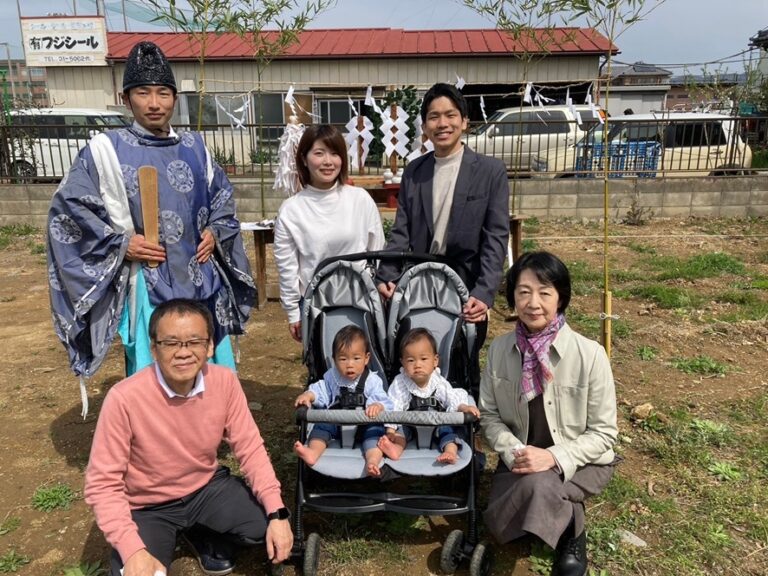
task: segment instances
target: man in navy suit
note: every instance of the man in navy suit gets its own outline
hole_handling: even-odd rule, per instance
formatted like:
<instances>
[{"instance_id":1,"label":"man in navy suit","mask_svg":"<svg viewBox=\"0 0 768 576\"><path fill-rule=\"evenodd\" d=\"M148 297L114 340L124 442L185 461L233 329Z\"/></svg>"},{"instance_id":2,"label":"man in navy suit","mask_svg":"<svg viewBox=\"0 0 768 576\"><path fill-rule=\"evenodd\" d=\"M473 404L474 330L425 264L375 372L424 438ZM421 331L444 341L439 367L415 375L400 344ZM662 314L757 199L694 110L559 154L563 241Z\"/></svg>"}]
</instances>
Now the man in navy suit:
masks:
<instances>
[{"instance_id":1,"label":"man in navy suit","mask_svg":"<svg viewBox=\"0 0 768 576\"><path fill-rule=\"evenodd\" d=\"M463 310L464 320L478 324L478 350L484 339L487 328L487 311L493 304L494 298L501 281L509 234L509 189L506 168L501 160L477 154L462 143L462 135L467 126L467 104L462 94L452 85L439 83L431 87L423 98L421 110L424 132L434 145L434 152L424 155L408 164L402 178L395 221L386 250L435 254L447 257L469 288L470 298ZM402 270L395 264L383 262L377 272L378 291L385 298L390 299Z\"/></svg>"}]
</instances>

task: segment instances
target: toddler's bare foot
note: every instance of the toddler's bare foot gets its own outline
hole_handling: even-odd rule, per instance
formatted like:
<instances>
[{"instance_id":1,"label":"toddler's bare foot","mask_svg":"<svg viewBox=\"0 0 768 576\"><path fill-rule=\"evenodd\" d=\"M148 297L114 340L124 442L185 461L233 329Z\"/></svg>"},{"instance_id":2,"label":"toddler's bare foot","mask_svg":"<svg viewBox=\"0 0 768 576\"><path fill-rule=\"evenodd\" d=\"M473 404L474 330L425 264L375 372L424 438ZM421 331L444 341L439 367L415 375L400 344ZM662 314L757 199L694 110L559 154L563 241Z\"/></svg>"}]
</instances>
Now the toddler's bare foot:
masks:
<instances>
[{"instance_id":1,"label":"toddler's bare foot","mask_svg":"<svg viewBox=\"0 0 768 576\"><path fill-rule=\"evenodd\" d=\"M448 465L457 463L458 457L458 449L457 445L453 443L448 443L445 447L444 451L437 457L436 461L440 463Z\"/></svg>"},{"instance_id":2,"label":"toddler's bare foot","mask_svg":"<svg viewBox=\"0 0 768 576\"><path fill-rule=\"evenodd\" d=\"M385 455L392 460L398 460L404 451L404 447L401 446L392 441L385 435L381 436L378 442L378 447L383 453Z\"/></svg>"},{"instance_id":3,"label":"toddler's bare foot","mask_svg":"<svg viewBox=\"0 0 768 576\"><path fill-rule=\"evenodd\" d=\"M299 441L294 442L293 450L307 465L312 466L317 462L320 456L317 452L313 450Z\"/></svg>"},{"instance_id":4,"label":"toddler's bare foot","mask_svg":"<svg viewBox=\"0 0 768 576\"><path fill-rule=\"evenodd\" d=\"M373 462L368 462L367 460L366 465L366 475L373 477L380 477L381 473L380 469L377 463Z\"/></svg>"},{"instance_id":5,"label":"toddler's bare foot","mask_svg":"<svg viewBox=\"0 0 768 576\"><path fill-rule=\"evenodd\" d=\"M380 465L382 461L383 455L381 450L377 448L371 448L365 452L366 472L367 475L373 477L380 477L381 475Z\"/></svg>"}]
</instances>

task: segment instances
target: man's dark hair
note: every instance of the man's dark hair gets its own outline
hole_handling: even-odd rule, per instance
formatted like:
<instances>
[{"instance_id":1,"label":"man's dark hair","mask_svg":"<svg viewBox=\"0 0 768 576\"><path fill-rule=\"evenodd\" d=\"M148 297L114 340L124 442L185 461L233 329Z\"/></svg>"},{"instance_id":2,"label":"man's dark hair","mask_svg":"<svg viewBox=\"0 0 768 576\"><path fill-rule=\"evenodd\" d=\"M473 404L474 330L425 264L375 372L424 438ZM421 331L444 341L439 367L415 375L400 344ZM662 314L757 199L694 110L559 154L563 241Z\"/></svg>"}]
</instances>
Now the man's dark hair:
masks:
<instances>
[{"instance_id":1,"label":"man's dark hair","mask_svg":"<svg viewBox=\"0 0 768 576\"><path fill-rule=\"evenodd\" d=\"M362 329L355 325L350 324L340 329L336 334L333 341L333 353L334 359L345 349L352 345L353 342L360 339L364 342L366 354L370 351L368 342L365 333Z\"/></svg>"},{"instance_id":2,"label":"man's dark hair","mask_svg":"<svg viewBox=\"0 0 768 576\"><path fill-rule=\"evenodd\" d=\"M332 151L341 157L341 166L337 182L343 184L348 180L348 152L344 138L337 128L328 124L309 125L305 130L296 150L296 165L300 182L303 187L311 184L311 177L307 164L306 157L318 139Z\"/></svg>"},{"instance_id":3,"label":"man's dark hair","mask_svg":"<svg viewBox=\"0 0 768 576\"><path fill-rule=\"evenodd\" d=\"M468 108L466 100L460 91L453 85L445 83L436 83L429 89L423 97L420 114L423 122L426 122L427 114L429 107L434 100L441 97L445 97L451 100L459 111L461 118L467 118L468 114Z\"/></svg>"},{"instance_id":4,"label":"man's dark hair","mask_svg":"<svg viewBox=\"0 0 768 576\"><path fill-rule=\"evenodd\" d=\"M506 296L509 307L514 309L515 303L514 296L515 288L521 274L524 270L531 270L541 283L552 285L558 293L558 313L563 313L569 304L571 297L571 282L569 272L564 263L553 254L545 251L525 253L515 261L506 276Z\"/></svg>"},{"instance_id":5,"label":"man's dark hair","mask_svg":"<svg viewBox=\"0 0 768 576\"><path fill-rule=\"evenodd\" d=\"M404 354L405 348L423 339L428 340L434 354L438 354L437 347L437 343L434 337L428 329L424 328L415 328L410 330L404 335L400 344L400 357L402 358Z\"/></svg>"},{"instance_id":6,"label":"man's dark hair","mask_svg":"<svg viewBox=\"0 0 768 576\"><path fill-rule=\"evenodd\" d=\"M212 314L205 304L196 300L179 298L170 300L162 303L154 310L150 318L149 325L149 334L152 341L155 342L157 338L157 327L160 320L167 315L174 314L181 316L198 314L206 321L208 340L214 337L214 324Z\"/></svg>"}]
</instances>

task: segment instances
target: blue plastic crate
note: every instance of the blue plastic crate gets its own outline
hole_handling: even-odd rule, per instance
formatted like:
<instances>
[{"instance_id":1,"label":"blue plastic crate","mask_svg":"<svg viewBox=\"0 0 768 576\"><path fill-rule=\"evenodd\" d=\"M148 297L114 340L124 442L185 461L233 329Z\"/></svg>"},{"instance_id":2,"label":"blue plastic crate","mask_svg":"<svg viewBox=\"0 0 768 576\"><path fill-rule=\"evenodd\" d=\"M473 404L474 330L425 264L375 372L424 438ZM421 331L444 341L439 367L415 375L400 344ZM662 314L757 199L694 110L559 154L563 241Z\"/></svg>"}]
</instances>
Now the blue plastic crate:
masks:
<instances>
[{"instance_id":1,"label":"blue plastic crate","mask_svg":"<svg viewBox=\"0 0 768 576\"><path fill-rule=\"evenodd\" d=\"M595 144L577 144L576 170L581 173L577 174L578 177L587 178L592 178L603 172L605 168L605 146L601 143ZM608 147L608 156L610 156L610 169L609 178L614 178L621 177L621 173L613 172L623 170L625 158L622 152L623 144L611 143Z\"/></svg>"},{"instance_id":2,"label":"blue plastic crate","mask_svg":"<svg viewBox=\"0 0 768 576\"><path fill-rule=\"evenodd\" d=\"M608 144L608 155L610 159L610 169L609 178L618 178L627 174L643 178L650 178L655 177L661 152L661 145L654 141L634 141L632 142L617 142ZM606 154L604 145L600 143L594 144L577 144L576 168L578 177L587 178L593 178L604 171Z\"/></svg>"}]
</instances>

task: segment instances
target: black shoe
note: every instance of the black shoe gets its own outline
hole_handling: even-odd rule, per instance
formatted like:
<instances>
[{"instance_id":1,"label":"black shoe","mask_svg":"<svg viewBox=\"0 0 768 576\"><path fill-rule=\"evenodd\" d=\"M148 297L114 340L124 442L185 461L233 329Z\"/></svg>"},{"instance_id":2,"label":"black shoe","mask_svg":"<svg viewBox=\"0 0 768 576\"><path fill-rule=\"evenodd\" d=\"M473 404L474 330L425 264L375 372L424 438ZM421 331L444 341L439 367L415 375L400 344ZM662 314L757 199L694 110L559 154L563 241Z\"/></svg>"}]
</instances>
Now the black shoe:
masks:
<instances>
[{"instance_id":1,"label":"black shoe","mask_svg":"<svg viewBox=\"0 0 768 576\"><path fill-rule=\"evenodd\" d=\"M199 564L202 571L209 576L225 576L233 572L235 564L231 556L231 549L227 546L217 546L215 540L193 531L184 534L185 539L189 545Z\"/></svg>"},{"instance_id":2,"label":"black shoe","mask_svg":"<svg viewBox=\"0 0 768 576\"><path fill-rule=\"evenodd\" d=\"M559 576L585 576L587 568L586 534L583 530L580 535L575 537L563 537L558 544L556 551L556 558L553 573Z\"/></svg>"}]
</instances>

